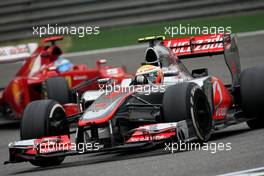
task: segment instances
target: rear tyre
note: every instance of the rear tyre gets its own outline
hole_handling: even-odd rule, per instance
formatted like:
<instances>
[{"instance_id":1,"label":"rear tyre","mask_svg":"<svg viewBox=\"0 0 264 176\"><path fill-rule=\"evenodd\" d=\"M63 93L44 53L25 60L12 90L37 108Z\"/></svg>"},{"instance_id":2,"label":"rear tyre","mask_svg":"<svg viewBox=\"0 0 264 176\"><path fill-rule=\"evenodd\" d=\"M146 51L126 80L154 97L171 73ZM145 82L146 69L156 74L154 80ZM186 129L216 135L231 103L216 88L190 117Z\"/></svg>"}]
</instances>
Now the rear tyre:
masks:
<instances>
[{"instance_id":1,"label":"rear tyre","mask_svg":"<svg viewBox=\"0 0 264 176\"><path fill-rule=\"evenodd\" d=\"M64 77L51 77L53 78L48 78L44 83L42 87L43 91L42 90L44 98L51 99L55 100L62 104L70 103L71 101L71 95L69 87L67 82Z\"/></svg>"},{"instance_id":2,"label":"rear tyre","mask_svg":"<svg viewBox=\"0 0 264 176\"><path fill-rule=\"evenodd\" d=\"M165 122L176 122L184 120L192 120L196 133L198 137L199 141L206 141L210 138L212 129L212 117L210 107L206 96L200 88L199 86L194 83L187 82L185 83L178 84L168 87L166 90L163 97L163 113Z\"/></svg>"},{"instance_id":3,"label":"rear tyre","mask_svg":"<svg viewBox=\"0 0 264 176\"><path fill-rule=\"evenodd\" d=\"M247 123L249 127L253 129L264 128L263 108L264 102L264 66L259 66L261 67L255 67L249 68L245 70L241 73L240 82L240 86L241 98L242 108L246 115L246 116L250 118L250 119Z\"/></svg>"},{"instance_id":4,"label":"rear tyre","mask_svg":"<svg viewBox=\"0 0 264 176\"><path fill-rule=\"evenodd\" d=\"M24 111L24 113L21 122L20 132L21 140L32 139L44 137L48 136L65 135L69 135L69 125L66 123L59 123L59 125L55 125L55 123L61 122L66 120L66 116L62 106L57 102L53 100L38 100L32 102L28 104ZM50 166L57 165L62 163L65 157L54 157L50 158L41 158L37 160L31 160L30 163L36 166Z\"/></svg>"}]
</instances>

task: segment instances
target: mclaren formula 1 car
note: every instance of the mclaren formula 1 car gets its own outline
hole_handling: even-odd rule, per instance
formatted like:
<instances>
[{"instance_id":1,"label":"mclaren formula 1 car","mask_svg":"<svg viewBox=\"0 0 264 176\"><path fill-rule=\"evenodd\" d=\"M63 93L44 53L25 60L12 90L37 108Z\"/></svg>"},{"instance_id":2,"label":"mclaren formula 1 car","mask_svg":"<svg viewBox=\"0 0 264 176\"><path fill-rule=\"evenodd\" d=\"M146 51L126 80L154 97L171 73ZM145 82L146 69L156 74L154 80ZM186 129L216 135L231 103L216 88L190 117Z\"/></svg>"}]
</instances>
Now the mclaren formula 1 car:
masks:
<instances>
[{"instance_id":1,"label":"mclaren formula 1 car","mask_svg":"<svg viewBox=\"0 0 264 176\"><path fill-rule=\"evenodd\" d=\"M74 89L84 84L87 86L83 87L83 91L88 90L94 90L99 88L96 80L100 78L106 78L111 77L119 82L127 76L123 67L116 67L103 65L107 61L102 59L96 61L96 68L89 68L84 64L73 65L70 61L61 56L62 52L60 48L55 43L56 40L62 40L61 36L57 36L48 38L42 40L46 43L51 43L51 45L45 45L39 46L31 56L26 59L22 67L20 68L15 77L5 88L0 88L0 112L4 117L8 117L10 119L16 119L20 120L25 107L29 102L45 98L54 99L63 104L71 102L71 97L70 89ZM85 83L89 80L89 86Z\"/></svg>"},{"instance_id":2,"label":"mclaren formula 1 car","mask_svg":"<svg viewBox=\"0 0 264 176\"><path fill-rule=\"evenodd\" d=\"M44 166L60 164L66 156L87 153L114 150L119 151L146 148L169 141L177 142L181 141L186 142L194 140L199 141L208 141L213 132L237 123L246 122L252 128L260 128L264 126L262 114L264 79L264 67L256 67L245 70L241 73L239 57L236 38L234 34L219 34L215 35L206 35L187 38L175 38L166 40L160 37L141 38L140 42L148 41L150 45L146 51L144 64L160 67L163 71L164 80L162 84L157 85L144 82L148 79L137 79L137 74L133 80L124 79L117 91L109 91L108 85L112 85L110 79L98 81L103 85L101 91L97 92L86 91L76 104L60 104L54 100L41 100L32 102L26 107L21 124L21 140L9 144L10 159L5 163L13 163L27 161L36 166ZM208 75L207 69L202 68L194 70L190 73L182 63L182 59L204 56L212 56L218 54L223 55L232 77L232 84L224 85L220 79L214 76ZM70 123L77 123L76 131L70 128ZM75 133L74 143L70 138L70 133ZM81 149L77 146L85 146L84 150Z\"/></svg>"}]
</instances>

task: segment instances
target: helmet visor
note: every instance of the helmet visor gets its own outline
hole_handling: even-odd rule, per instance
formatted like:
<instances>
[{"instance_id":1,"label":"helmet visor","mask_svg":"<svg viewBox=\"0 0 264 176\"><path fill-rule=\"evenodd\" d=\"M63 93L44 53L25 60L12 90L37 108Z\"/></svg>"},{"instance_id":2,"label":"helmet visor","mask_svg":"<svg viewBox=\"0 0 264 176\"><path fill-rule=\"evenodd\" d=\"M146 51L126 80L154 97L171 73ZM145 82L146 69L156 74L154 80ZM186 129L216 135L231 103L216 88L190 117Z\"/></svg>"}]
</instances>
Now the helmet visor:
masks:
<instances>
[{"instance_id":1,"label":"helmet visor","mask_svg":"<svg viewBox=\"0 0 264 176\"><path fill-rule=\"evenodd\" d=\"M157 71L153 71L151 72L143 75L146 77L148 81L152 83L156 83L157 77Z\"/></svg>"}]
</instances>

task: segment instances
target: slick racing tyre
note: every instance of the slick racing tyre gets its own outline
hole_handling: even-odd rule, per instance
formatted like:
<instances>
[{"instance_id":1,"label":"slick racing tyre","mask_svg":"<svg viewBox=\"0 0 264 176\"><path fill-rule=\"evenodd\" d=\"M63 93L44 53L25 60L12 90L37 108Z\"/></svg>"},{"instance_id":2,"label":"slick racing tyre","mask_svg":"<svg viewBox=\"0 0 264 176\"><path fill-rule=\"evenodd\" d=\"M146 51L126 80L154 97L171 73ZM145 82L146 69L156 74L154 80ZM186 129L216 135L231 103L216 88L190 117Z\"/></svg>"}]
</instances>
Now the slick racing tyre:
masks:
<instances>
[{"instance_id":1,"label":"slick racing tyre","mask_svg":"<svg viewBox=\"0 0 264 176\"><path fill-rule=\"evenodd\" d=\"M176 122L184 120L191 120L195 129L196 133L198 137L199 141L206 141L210 138L212 129L212 117L210 107L206 96L198 85L194 83L189 82L185 82L168 87L165 92L163 98L163 113L165 122Z\"/></svg>"},{"instance_id":2,"label":"slick racing tyre","mask_svg":"<svg viewBox=\"0 0 264 176\"><path fill-rule=\"evenodd\" d=\"M63 107L57 102L53 100L38 100L32 102L28 104L24 111L23 116L21 122L20 132L21 140L33 139L38 138L49 136L64 135L69 135L69 126L66 122L66 116ZM63 161L65 157L54 157L50 158L41 158L37 160L31 160L30 163L36 166L50 166L59 164Z\"/></svg>"},{"instance_id":3,"label":"slick racing tyre","mask_svg":"<svg viewBox=\"0 0 264 176\"><path fill-rule=\"evenodd\" d=\"M245 70L241 73L240 80L240 86L241 98L242 108L246 115L250 119L247 123L249 127L253 129L264 128L264 118L263 114L264 96L264 66L258 66L260 67L255 67L249 68Z\"/></svg>"},{"instance_id":4,"label":"slick racing tyre","mask_svg":"<svg viewBox=\"0 0 264 176\"><path fill-rule=\"evenodd\" d=\"M51 77L53 78L49 78L43 83L42 90L43 97L47 99L52 99L57 101L62 104L70 103L71 101L71 95L69 87L67 82L64 77Z\"/></svg>"}]
</instances>

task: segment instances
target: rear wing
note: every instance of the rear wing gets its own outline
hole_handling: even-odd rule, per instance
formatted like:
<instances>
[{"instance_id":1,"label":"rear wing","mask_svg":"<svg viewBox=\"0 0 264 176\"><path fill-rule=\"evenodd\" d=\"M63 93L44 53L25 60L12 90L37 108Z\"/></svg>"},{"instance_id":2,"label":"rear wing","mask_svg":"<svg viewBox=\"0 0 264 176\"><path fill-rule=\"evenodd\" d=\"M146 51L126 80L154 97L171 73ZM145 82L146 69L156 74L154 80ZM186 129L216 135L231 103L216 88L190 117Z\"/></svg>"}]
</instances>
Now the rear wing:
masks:
<instances>
[{"instance_id":1,"label":"rear wing","mask_svg":"<svg viewBox=\"0 0 264 176\"><path fill-rule=\"evenodd\" d=\"M35 51L38 46L38 44L36 43L31 43L27 44L24 44L13 46L0 47L0 64L5 63L11 63L21 61L31 56L31 54Z\"/></svg>"},{"instance_id":2,"label":"rear wing","mask_svg":"<svg viewBox=\"0 0 264 176\"><path fill-rule=\"evenodd\" d=\"M24 44L13 46L0 47L0 64L5 63L11 63L21 61L26 59L32 55L37 48L38 47L38 43L27 43L29 44ZM56 41L61 40L64 38L61 36L50 36L52 37L48 37L41 40L42 42L46 43L50 42L50 45L53 46L56 44ZM60 51L59 51L60 53L62 52Z\"/></svg>"},{"instance_id":3,"label":"rear wing","mask_svg":"<svg viewBox=\"0 0 264 176\"><path fill-rule=\"evenodd\" d=\"M180 38L175 38L163 40L163 45L170 48L178 57L180 59L184 59L197 57L204 56L209 56L223 54L227 65L230 71L232 78L232 85L235 86L239 85L239 80L241 69L238 49L237 44L237 39L235 34L210 34L208 35L196 36L192 37Z\"/></svg>"},{"instance_id":4,"label":"rear wing","mask_svg":"<svg viewBox=\"0 0 264 176\"><path fill-rule=\"evenodd\" d=\"M230 35L218 34L208 34L210 35L194 36L195 37L177 38L167 39L163 41L164 45L165 46L171 48L174 53L180 58L190 58L202 56L208 56L220 54L224 54L224 42L230 42Z\"/></svg>"},{"instance_id":5,"label":"rear wing","mask_svg":"<svg viewBox=\"0 0 264 176\"><path fill-rule=\"evenodd\" d=\"M52 47L54 45L56 44L56 41L63 40L63 36L50 36L52 37L48 37L41 40L42 42L46 43L50 42Z\"/></svg>"}]
</instances>

